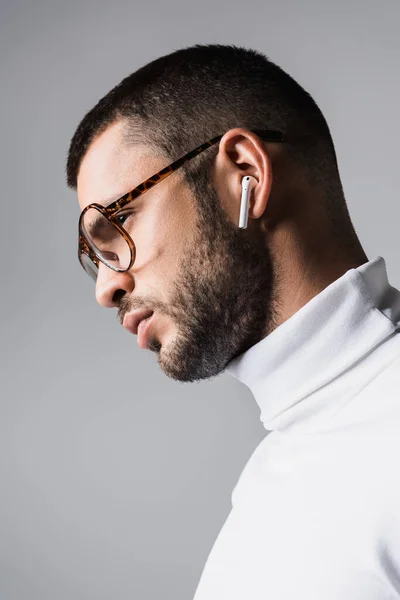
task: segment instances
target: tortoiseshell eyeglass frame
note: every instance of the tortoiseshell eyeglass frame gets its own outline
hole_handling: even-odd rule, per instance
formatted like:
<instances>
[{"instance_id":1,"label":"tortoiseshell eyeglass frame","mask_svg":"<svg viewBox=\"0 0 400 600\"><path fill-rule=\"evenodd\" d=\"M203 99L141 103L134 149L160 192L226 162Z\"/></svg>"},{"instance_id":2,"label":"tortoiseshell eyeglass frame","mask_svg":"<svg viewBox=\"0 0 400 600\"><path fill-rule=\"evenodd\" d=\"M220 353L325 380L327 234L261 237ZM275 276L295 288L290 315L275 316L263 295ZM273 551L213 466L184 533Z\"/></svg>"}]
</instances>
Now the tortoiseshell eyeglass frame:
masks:
<instances>
[{"instance_id":1,"label":"tortoiseshell eyeglass frame","mask_svg":"<svg viewBox=\"0 0 400 600\"><path fill-rule=\"evenodd\" d=\"M115 221L115 217L122 208L166 178L177 170L185 163L220 141L223 135L219 135L197 147L147 179L132 190L121 197L106 207L96 203L92 203L84 208L80 215L79 222L79 233L78 256L80 262L85 271L95 279L96 279L100 261L113 270L119 272L126 272L131 268L135 260L136 254L136 248L134 242L126 231ZM83 230L82 224L84 215L90 209L96 209L112 223L126 241L130 249L131 255L129 266L123 269L112 266L105 262L93 249ZM251 131L265 141L274 142L287 142L286 136L282 132L274 130L253 130ZM94 267L91 275L85 267L82 261L82 254L85 254L91 261Z\"/></svg>"}]
</instances>

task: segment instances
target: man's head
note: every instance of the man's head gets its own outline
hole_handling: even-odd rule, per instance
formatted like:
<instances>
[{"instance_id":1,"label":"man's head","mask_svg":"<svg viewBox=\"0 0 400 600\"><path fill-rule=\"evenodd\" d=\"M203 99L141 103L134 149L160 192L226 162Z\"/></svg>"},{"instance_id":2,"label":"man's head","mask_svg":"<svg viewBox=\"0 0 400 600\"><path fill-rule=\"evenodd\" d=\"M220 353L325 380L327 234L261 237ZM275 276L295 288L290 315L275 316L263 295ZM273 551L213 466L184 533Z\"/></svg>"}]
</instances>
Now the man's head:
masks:
<instances>
[{"instance_id":1,"label":"man's head","mask_svg":"<svg viewBox=\"0 0 400 600\"><path fill-rule=\"evenodd\" d=\"M341 189L333 145L326 122L314 101L293 79L259 53L232 46L209 45L180 50L146 65L119 83L83 118L71 142L67 166L67 184L77 189L81 210L92 203L108 205L184 154L217 135L222 135L221 141L181 167L176 172L133 201L129 213L131 235L136 247L136 260L128 272L116 272L100 262L95 296L103 306L117 307L121 324L136 308L154 311L148 329L147 347L158 353L159 364L166 374L180 381L198 380L221 373L230 360L269 334L287 315L282 295L288 288L288 249L299 248L291 263L314 272L319 256L306 258L308 252L320 253L321 240L336 248L342 261L351 257L357 247ZM249 175L255 179L250 198L248 229L238 229L242 177ZM280 130L291 140L287 145L263 141L253 130Z\"/></svg>"}]
</instances>

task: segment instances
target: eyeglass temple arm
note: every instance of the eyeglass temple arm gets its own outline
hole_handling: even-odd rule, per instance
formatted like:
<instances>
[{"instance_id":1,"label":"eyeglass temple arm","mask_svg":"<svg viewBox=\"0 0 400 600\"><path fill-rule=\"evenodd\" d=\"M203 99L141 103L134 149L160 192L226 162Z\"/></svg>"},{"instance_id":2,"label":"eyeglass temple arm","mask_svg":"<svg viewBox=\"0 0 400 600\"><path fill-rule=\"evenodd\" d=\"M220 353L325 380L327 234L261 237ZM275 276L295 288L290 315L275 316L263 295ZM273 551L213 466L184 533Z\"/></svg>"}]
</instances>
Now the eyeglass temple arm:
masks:
<instances>
[{"instance_id":1,"label":"eyeglass temple arm","mask_svg":"<svg viewBox=\"0 0 400 600\"><path fill-rule=\"evenodd\" d=\"M221 140L224 135L219 135L202 144L178 159L152 176L133 190L105 208L106 213L110 215L118 211L137 197L173 173L185 163L195 157ZM286 142L286 137L282 132L273 130L251 130L265 141L276 142Z\"/></svg>"}]
</instances>

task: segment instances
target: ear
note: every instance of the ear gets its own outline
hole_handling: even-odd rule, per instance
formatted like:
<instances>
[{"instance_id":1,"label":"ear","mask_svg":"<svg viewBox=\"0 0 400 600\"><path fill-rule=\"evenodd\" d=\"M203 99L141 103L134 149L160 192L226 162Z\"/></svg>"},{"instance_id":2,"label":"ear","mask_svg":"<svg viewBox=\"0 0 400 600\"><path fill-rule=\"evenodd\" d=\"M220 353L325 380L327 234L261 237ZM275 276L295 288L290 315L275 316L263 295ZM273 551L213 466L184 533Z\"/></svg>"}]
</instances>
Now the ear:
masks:
<instances>
[{"instance_id":1,"label":"ear","mask_svg":"<svg viewBox=\"0 0 400 600\"><path fill-rule=\"evenodd\" d=\"M252 186L249 199L249 219L258 219L266 212L272 185L272 164L270 148L266 149L268 142L264 142L259 136L244 128L236 128L228 131L221 139L219 143L219 150L214 165L214 183L219 197L228 215L236 225L239 221L240 202L242 187L242 177L249 175L257 181Z\"/></svg>"}]
</instances>

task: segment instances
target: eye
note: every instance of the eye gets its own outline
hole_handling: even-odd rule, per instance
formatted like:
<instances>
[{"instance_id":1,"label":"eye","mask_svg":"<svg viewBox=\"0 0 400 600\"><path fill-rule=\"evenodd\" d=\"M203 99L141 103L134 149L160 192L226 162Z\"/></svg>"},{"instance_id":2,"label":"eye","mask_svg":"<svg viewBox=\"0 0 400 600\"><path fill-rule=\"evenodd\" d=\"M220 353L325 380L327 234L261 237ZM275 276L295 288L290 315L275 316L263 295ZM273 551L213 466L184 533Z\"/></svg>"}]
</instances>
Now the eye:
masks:
<instances>
[{"instance_id":1,"label":"eye","mask_svg":"<svg viewBox=\"0 0 400 600\"><path fill-rule=\"evenodd\" d=\"M135 210L130 209L130 210L123 213L118 213L118 214L114 216L114 220L118 225L122 226L135 214Z\"/></svg>"}]
</instances>

